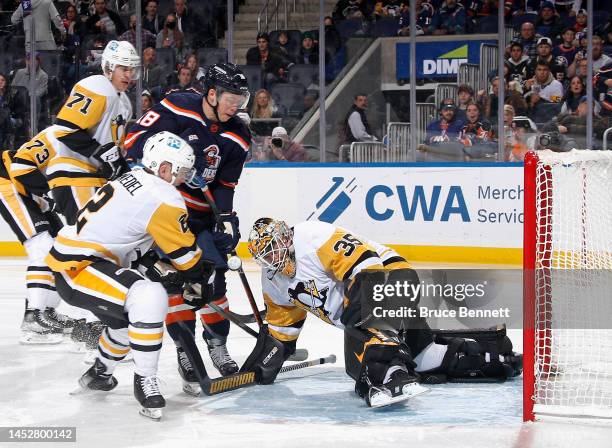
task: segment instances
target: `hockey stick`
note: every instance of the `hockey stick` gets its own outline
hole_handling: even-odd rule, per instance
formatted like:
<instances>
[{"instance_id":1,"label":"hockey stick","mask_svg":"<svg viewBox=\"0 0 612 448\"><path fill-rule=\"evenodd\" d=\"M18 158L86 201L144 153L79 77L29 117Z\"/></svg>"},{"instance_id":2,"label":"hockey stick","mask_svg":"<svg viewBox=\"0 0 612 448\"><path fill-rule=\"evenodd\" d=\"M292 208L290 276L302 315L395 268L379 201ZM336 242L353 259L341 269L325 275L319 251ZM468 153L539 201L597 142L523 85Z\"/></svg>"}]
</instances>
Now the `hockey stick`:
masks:
<instances>
[{"instance_id":1,"label":"hockey stick","mask_svg":"<svg viewBox=\"0 0 612 448\"><path fill-rule=\"evenodd\" d=\"M231 316L237 321L239 321L246 324L254 323L256 322L255 318L253 314L239 314L234 312L230 310L227 310L226 313ZM264 310L259 312L262 317L262 319L265 319L266 311L267 310Z\"/></svg>"},{"instance_id":2,"label":"hockey stick","mask_svg":"<svg viewBox=\"0 0 612 448\"><path fill-rule=\"evenodd\" d=\"M242 266L240 266L237 270L246 294L254 316L255 320L259 327L263 327L263 320L260 313L253 294ZM210 206L212 212L215 218L215 220L220 231L223 231L224 227L221 217L214 198L207 185L201 189L201 190L204 195L206 200ZM235 248L230 251L230 255L233 257L237 257Z\"/></svg>"},{"instance_id":3,"label":"hockey stick","mask_svg":"<svg viewBox=\"0 0 612 448\"><path fill-rule=\"evenodd\" d=\"M207 304L219 314L226 319L238 326L247 333L257 339L259 335L257 332L242 322L234 318L234 316L213 302ZM294 353L289 356L288 360L293 361L303 361L307 359L308 355L308 351L305 349L296 349Z\"/></svg>"},{"instance_id":4,"label":"hockey stick","mask_svg":"<svg viewBox=\"0 0 612 448\"><path fill-rule=\"evenodd\" d=\"M332 354L326 357L306 361L296 364L282 367L279 373L284 373L296 370L313 366L331 363L336 363L336 355Z\"/></svg>"}]
</instances>

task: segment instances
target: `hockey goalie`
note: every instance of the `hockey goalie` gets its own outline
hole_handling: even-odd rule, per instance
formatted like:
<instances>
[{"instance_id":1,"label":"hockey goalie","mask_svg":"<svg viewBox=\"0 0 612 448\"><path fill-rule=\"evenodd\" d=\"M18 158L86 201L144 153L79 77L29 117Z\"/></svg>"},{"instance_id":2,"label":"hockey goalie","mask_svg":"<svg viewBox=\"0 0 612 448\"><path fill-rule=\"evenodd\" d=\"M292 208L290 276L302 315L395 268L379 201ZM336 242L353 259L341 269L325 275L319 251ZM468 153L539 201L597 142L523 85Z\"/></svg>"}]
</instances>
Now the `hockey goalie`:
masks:
<instances>
[{"instance_id":1,"label":"hockey goalie","mask_svg":"<svg viewBox=\"0 0 612 448\"><path fill-rule=\"evenodd\" d=\"M308 312L344 331L346 373L356 381L355 391L370 407L379 407L407 400L428 390L421 383L438 383L446 381L501 381L520 374L522 370L522 356L513 352L511 343L504 330L467 330L448 332L431 330L423 318L417 317L411 320L407 329L400 332L387 328L372 328L363 314L365 284L380 281L381 276L415 284L419 284L419 278L408 262L392 249L357 236L346 230L327 223L312 221L302 222L291 228L283 221L260 217L254 224L249 236L248 249L262 269L262 289L267 310L268 329L272 339L260 350L255 350L242 369L254 370L260 384L272 384L283 363L293 351ZM411 304L418 305L418 298Z\"/></svg>"}]
</instances>

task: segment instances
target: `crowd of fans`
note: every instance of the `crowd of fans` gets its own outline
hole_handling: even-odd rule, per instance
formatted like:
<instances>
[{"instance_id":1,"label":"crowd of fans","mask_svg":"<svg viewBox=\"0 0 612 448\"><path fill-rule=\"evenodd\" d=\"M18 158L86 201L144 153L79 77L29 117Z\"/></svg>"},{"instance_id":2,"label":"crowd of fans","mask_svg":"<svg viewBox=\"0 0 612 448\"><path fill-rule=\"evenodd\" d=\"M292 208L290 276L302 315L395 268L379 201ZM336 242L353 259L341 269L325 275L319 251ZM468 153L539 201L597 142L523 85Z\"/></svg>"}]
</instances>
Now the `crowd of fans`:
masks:
<instances>
[{"instance_id":1,"label":"crowd of fans","mask_svg":"<svg viewBox=\"0 0 612 448\"><path fill-rule=\"evenodd\" d=\"M27 136L29 113L29 28L34 24L36 35L35 69L36 101L39 112L39 127L46 125L78 79L100 72L100 61L103 48L110 39L126 40L136 44L135 0L80 0L32 2L33 10L25 15L20 0L2 0L2 10L10 12L0 18L0 36L4 50L12 52L16 64L0 74L0 145L6 147L20 144ZM505 21L515 27L516 35L505 50L506 62L501 79L505 84L504 110L515 117L506 123L507 159L520 159L533 132L546 132L570 136L580 145L584 140L586 114L584 103L587 82L586 33L587 13L584 0L504 0ZM345 63L347 39L352 36L404 36L410 34L408 3L397 0L339 0L325 22L325 48L319 48L319 30L279 30L258 33L253 47L245 53L245 71L252 87L251 103L247 112L261 153L266 152L270 158L279 158L271 143L271 133L276 128L291 130L318 100L319 53L324 52L326 82L332 82ZM145 110L171 92L188 90L201 91L206 65L202 62L202 49L214 49L225 30L225 0L214 0L187 4L187 0L143 0L142 5L142 93L133 86L127 94ZM476 93L470 85L459 85L456 97L446 99L438 105L439 117L429 124L422 150L441 148L450 151L462 151L467 158L493 154L496 148L499 77L496 70L488 75L489 87ZM498 0L416 0L416 34L437 35L497 32ZM593 121L596 146L600 145L603 131L611 125L612 103L610 94L612 31L610 7L605 0L594 0L597 17L593 46L594 89L596 102ZM378 139L368 127L366 110L354 105L346 116L343 143ZM48 53L55 51L60 56L61 68L53 73L45 73ZM309 160L308 151L292 151L299 155L285 158ZM367 95L359 93L354 100L367 104Z\"/></svg>"}]
</instances>

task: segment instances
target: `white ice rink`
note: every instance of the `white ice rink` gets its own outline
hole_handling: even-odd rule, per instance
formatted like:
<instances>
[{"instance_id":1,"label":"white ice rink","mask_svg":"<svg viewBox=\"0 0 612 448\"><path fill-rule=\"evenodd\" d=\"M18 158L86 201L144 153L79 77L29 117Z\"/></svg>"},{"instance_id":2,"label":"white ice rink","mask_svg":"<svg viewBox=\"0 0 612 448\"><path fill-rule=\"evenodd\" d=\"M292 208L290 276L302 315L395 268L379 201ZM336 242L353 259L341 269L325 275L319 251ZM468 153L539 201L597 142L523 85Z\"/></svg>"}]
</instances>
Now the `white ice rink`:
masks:
<instances>
[{"instance_id":1,"label":"white ice rink","mask_svg":"<svg viewBox=\"0 0 612 448\"><path fill-rule=\"evenodd\" d=\"M520 379L500 384L452 385L433 386L429 393L413 399L408 404L388 409L371 410L353 392L353 382L343 373L343 338L340 331L312 317L308 319L297 346L308 349L311 358L335 353L339 359L336 365L309 368L280 376L274 385L253 387L216 396L197 399L183 394L176 368L176 356L172 340L166 336L160 362L159 376L163 381L163 392L167 402L162 422L155 422L140 416L132 391L132 363L121 364L115 373L120 385L112 392L80 396L69 395L77 386L78 377L89 367L82 363L83 355L68 353L66 342L56 346L21 346L18 342L25 293L23 261L3 259L0 265L0 426L73 426L77 428L77 447L196 447L200 448L251 447L306 447L310 446L343 447L432 447L448 448L471 447L612 447L612 426L541 422L522 425L522 384ZM230 333L229 351L240 364L252 348L255 340L234 326ZM233 310L242 313L250 312L236 273L229 273L230 283L228 296ZM258 271L250 264L247 271L251 286L259 299ZM25 447L42 446L69 446L75 444L27 443ZM520 351L520 332L510 334L516 347ZM217 374L205 354L209 373ZM0 443L4 447L20 446L18 443ZM198 335L201 352L205 352L204 344Z\"/></svg>"}]
</instances>

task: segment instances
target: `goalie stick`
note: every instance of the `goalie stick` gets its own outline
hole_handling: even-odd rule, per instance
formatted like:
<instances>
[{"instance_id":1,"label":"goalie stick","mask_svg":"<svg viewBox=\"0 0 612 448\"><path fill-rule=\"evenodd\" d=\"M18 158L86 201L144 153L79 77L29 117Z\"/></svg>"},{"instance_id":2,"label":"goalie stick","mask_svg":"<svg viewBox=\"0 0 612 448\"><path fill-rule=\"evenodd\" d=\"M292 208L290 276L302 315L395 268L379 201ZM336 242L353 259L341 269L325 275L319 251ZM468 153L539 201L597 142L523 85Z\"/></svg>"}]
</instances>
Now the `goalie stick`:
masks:
<instances>
[{"instance_id":1,"label":"goalie stick","mask_svg":"<svg viewBox=\"0 0 612 448\"><path fill-rule=\"evenodd\" d=\"M237 321L247 324L253 323L257 323L256 322L255 316L251 313L252 314L239 314L234 312L230 310L227 310L226 313L231 316ZM262 317L262 319L265 319L266 311L267 310L260 310L260 314Z\"/></svg>"},{"instance_id":2,"label":"goalie stick","mask_svg":"<svg viewBox=\"0 0 612 448\"><path fill-rule=\"evenodd\" d=\"M238 389L252 386L256 384L255 372L248 371L234 374L218 378L211 378L209 377L194 339L189 333L180 332L179 338L181 345L191 364L198 379L201 389L205 395L210 396ZM336 356L332 354L327 357L315 359L290 366L286 366L282 367L279 373L283 373L317 365L336 362ZM180 321L181 325L187 326Z\"/></svg>"}]
</instances>

